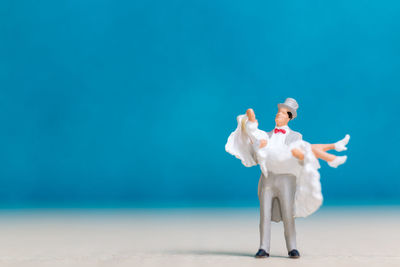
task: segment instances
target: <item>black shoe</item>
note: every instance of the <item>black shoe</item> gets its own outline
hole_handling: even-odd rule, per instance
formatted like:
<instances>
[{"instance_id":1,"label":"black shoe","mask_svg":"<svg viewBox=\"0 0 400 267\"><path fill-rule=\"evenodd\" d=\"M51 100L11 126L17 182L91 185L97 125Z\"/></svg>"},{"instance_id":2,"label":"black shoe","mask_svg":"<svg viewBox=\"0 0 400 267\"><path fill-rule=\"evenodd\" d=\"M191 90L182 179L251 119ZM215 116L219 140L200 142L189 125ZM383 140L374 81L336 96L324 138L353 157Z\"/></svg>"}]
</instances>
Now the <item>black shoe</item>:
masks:
<instances>
[{"instance_id":1,"label":"black shoe","mask_svg":"<svg viewBox=\"0 0 400 267\"><path fill-rule=\"evenodd\" d=\"M288 253L288 254L290 258L299 258L300 256L300 254L298 250L294 249L292 250Z\"/></svg>"},{"instance_id":2,"label":"black shoe","mask_svg":"<svg viewBox=\"0 0 400 267\"><path fill-rule=\"evenodd\" d=\"M265 258L269 257L269 253L268 253L264 250L263 249L259 249L255 256L257 258Z\"/></svg>"}]
</instances>

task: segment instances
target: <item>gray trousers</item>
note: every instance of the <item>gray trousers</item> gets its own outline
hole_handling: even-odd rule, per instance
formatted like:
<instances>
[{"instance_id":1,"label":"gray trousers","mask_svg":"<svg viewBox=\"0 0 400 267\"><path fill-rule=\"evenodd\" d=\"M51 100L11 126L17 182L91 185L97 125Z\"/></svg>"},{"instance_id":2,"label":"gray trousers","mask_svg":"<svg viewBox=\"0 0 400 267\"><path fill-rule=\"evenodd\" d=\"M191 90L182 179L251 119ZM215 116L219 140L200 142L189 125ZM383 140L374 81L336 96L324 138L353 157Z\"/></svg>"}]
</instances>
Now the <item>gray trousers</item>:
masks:
<instances>
[{"instance_id":1,"label":"gray trousers","mask_svg":"<svg viewBox=\"0 0 400 267\"><path fill-rule=\"evenodd\" d=\"M260 203L260 248L269 253L270 249L271 226L272 208L276 208L280 207L280 212L284 227L284 233L288 252L296 248L296 237L294 211L294 202L296 187L296 176L289 174L277 174L269 173L268 177L266 178L262 175L260 179L259 197ZM280 205L276 205L275 201Z\"/></svg>"}]
</instances>

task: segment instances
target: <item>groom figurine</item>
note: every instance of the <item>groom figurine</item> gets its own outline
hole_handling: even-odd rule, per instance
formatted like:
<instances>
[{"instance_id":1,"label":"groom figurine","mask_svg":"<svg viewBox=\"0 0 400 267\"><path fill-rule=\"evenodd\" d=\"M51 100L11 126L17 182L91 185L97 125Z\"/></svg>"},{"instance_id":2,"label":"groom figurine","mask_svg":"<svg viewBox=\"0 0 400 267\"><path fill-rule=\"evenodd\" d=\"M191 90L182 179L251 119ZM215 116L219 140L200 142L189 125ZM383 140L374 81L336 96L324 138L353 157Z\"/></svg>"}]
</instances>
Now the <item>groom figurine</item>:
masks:
<instances>
[{"instance_id":1,"label":"groom figurine","mask_svg":"<svg viewBox=\"0 0 400 267\"><path fill-rule=\"evenodd\" d=\"M260 202L260 247L255 256L259 258L269 258L271 229L271 221L283 221L285 239L289 257L294 258L300 257L296 242L295 217L306 217L313 213L322 205L323 197L321 192L320 175L318 170L320 166L318 159L323 159L330 166L335 168L346 161L347 156L338 156L327 153L328 150L344 151L351 136L347 135L343 139L335 143L325 144L311 144L302 140L302 135L288 128L289 121L297 117L298 104L294 98L287 98L284 103L278 104L278 112L275 117L276 127L269 133L260 130L253 109L248 109L245 115L237 116L237 128L229 136L225 148L228 153L239 159L244 166L249 167L259 165L262 173L258 185L258 194Z\"/></svg>"},{"instance_id":2,"label":"groom figurine","mask_svg":"<svg viewBox=\"0 0 400 267\"><path fill-rule=\"evenodd\" d=\"M269 257L271 230L271 220L278 222L282 220L284 225L284 232L289 258L297 258L301 256L297 249L294 211L296 187L296 176L289 174L276 174L269 171L267 180L262 173L259 183L258 195L260 202L260 247L255 256L257 258L264 258ZM271 148L277 148L288 145L298 140L302 140L302 135L292 130L288 127L288 122L297 116L298 103L292 98L287 98L284 103L278 104L278 112L275 118L276 125L275 129L268 133L269 138L268 145L266 140L261 140L259 146L263 147L267 145ZM246 112L250 122L256 122L254 111L250 109ZM302 161L304 156L300 150L294 149L292 155Z\"/></svg>"}]
</instances>

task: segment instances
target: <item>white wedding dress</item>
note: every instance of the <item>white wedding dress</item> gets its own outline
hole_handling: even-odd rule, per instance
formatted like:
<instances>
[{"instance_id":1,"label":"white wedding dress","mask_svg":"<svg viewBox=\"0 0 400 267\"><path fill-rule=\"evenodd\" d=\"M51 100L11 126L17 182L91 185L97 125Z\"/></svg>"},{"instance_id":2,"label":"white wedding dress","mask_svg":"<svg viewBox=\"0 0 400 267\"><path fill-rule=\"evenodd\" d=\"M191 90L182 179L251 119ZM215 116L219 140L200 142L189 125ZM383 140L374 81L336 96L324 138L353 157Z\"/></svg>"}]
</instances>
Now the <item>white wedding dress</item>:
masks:
<instances>
[{"instance_id":1,"label":"white wedding dress","mask_svg":"<svg viewBox=\"0 0 400 267\"><path fill-rule=\"evenodd\" d=\"M258 123L248 121L247 115L240 115L237 117L238 125L235 131L229 136L228 141L225 147L226 151L241 160L242 164L248 167L259 165L265 179L268 179L268 172L272 172L276 174L292 174L296 176L295 216L296 217L305 217L313 213L321 206L323 199L321 192L320 175L318 171L320 164L311 149L311 145L307 142L302 140L295 141L289 145L279 146L274 146L268 143L269 137L267 133L258 129ZM295 148L300 149L304 154L304 160L300 161L292 155L291 150ZM267 144L264 148L259 148L261 139L267 140Z\"/></svg>"}]
</instances>

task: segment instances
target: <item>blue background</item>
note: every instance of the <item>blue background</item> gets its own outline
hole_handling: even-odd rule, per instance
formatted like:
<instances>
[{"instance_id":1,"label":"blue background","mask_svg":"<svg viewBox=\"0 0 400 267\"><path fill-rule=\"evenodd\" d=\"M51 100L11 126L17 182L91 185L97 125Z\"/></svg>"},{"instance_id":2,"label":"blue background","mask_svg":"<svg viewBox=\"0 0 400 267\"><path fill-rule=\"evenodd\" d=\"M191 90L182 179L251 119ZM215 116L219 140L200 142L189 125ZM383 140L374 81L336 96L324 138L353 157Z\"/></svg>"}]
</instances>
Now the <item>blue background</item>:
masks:
<instances>
[{"instance_id":1,"label":"blue background","mask_svg":"<svg viewBox=\"0 0 400 267\"><path fill-rule=\"evenodd\" d=\"M347 163L334 170L321 161L321 177L323 192L327 203L400 203L399 148L400 28L400 1L331 0L325 1L242 1L180 0L118 1L114 0L22 1L0 1L0 202L2 207L77 206L101 206L228 205L257 205L256 189L260 172L258 168L246 168L224 150L227 138L236 126L236 117L250 107L254 108L262 130L273 129L276 105L289 97L295 97L299 103L298 117L289 126L303 134L303 138L312 143L335 142L347 133L351 134Z\"/></svg>"}]
</instances>

